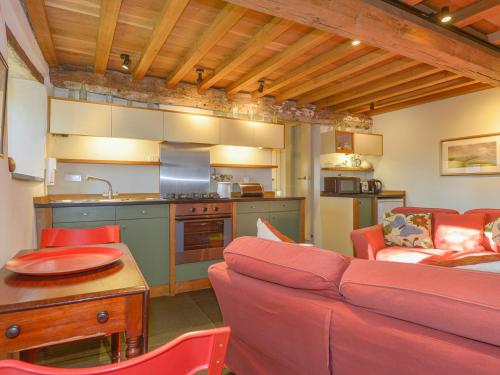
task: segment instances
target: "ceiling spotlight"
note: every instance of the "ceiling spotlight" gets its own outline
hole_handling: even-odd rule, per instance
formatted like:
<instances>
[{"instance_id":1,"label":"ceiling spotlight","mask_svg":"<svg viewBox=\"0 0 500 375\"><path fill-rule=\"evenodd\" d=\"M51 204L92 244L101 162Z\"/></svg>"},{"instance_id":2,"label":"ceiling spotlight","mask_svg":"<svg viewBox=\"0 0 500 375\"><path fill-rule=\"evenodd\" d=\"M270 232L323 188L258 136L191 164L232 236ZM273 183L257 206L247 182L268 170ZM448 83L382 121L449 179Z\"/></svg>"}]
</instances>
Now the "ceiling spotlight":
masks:
<instances>
[{"instance_id":1,"label":"ceiling spotlight","mask_svg":"<svg viewBox=\"0 0 500 375\"><path fill-rule=\"evenodd\" d=\"M202 67L198 67L196 70L197 74L197 84L201 84L202 80L203 82L203 77L204 69Z\"/></svg>"},{"instance_id":2,"label":"ceiling spotlight","mask_svg":"<svg viewBox=\"0 0 500 375\"><path fill-rule=\"evenodd\" d=\"M453 17L451 13L450 12L449 7L443 7L440 12L439 11L438 17L441 23L447 23L451 21Z\"/></svg>"},{"instance_id":3,"label":"ceiling spotlight","mask_svg":"<svg viewBox=\"0 0 500 375\"><path fill-rule=\"evenodd\" d=\"M351 41L352 46L356 46L360 45L361 41L360 43L360 40L352 40L352 43Z\"/></svg>"},{"instance_id":4,"label":"ceiling spotlight","mask_svg":"<svg viewBox=\"0 0 500 375\"><path fill-rule=\"evenodd\" d=\"M265 82L264 79L261 79L258 81L259 85L257 90L260 94L261 93L264 91L264 86Z\"/></svg>"},{"instance_id":5,"label":"ceiling spotlight","mask_svg":"<svg viewBox=\"0 0 500 375\"><path fill-rule=\"evenodd\" d=\"M375 108L375 104L376 103L372 102L370 104L370 110L372 110L372 112Z\"/></svg>"},{"instance_id":6,"label":"ceiling spotlight","mask_svg":"<svg viewBox=\"0 0 500 375\"><path fill-rule=\"evenodd\" d=\"M121 66L123 69L128 71L130 66L131 60L130 61L130 56L127 54L121 54L120 57L122 60L122 64Z\"/></svg>"}]
</instances>

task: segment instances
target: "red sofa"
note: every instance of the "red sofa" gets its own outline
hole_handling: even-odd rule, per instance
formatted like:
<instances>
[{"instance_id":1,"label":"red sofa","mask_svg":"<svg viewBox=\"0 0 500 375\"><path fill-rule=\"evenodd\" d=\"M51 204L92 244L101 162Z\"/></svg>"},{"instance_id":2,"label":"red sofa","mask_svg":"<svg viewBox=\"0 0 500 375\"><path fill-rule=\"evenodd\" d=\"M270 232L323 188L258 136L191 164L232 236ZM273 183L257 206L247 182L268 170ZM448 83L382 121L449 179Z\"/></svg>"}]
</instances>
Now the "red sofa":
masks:
<instances>
[{"instance_id":1,"label":"red sofa","mask_svg":"<svg viewBox=\"0 0 500 375\"><path fill-rule=\"evenodd\" d=\"M226 359L228 367L239 375L356 375L360 374L381 375L487 375L498 374L500 364L500 274L391 262L374 262L369 260L348 258L336 252L249 237L241 237L234 240L224 251L225 262L212 265L209 269L209 276L221 308L225 324L229 325L232 331Z\"/></svg>"},{"instance_id":2,"label":"red sofa","mask_svg":"<svg viewBox=\"0 0 500 375\"><path fill-rule=\"evenodd\" d=\"M413 248L394 246L387 246L384 242L383 228L381 224L375 226L354 230L351 234L355 257L364 259L377 260L395 261L415 263L433 255L441 255L447 252L439 248L429 249ZM460 214L456 210L437 208L405 207L400 207L392 210L393 213L413 214L424 213L431 213L434 220L435 213ZM475 209L465 212L465 214L484 214L484 224L497 219L500 215L500 209ZM492 251L488 240L484 238L483 243L485 251ZM434 241L437 228L433 220L431 234Z\"/></svg>"}]
</instances>

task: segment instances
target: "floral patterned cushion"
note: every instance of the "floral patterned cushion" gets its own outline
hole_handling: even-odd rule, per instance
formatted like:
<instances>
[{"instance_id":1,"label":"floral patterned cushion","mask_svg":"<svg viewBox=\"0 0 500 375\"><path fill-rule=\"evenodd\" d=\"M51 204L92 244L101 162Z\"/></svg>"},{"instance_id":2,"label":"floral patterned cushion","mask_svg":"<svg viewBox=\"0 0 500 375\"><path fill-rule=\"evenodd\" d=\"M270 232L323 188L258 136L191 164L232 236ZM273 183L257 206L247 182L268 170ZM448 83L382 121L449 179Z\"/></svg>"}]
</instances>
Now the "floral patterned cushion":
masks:
<instances>
[{"instance_id":1,"label":"floral patterned cushion","mask_svg":"<svg viewBox=\"0 0 500 375\"><path fill-rule=\"evenodd\" d=\"M487 224L486 225L484 229L485 235L488 239L490 243L491 248L496 252L500 252L500 217L493 221Z\"/></svg>"},{"instance_id":2,"label":"floral patterned cushion","mask_svg":"<svg viewBox=\"0 0 500 375\"><path fill-rule=\"evenodd\" d=\"M383 222L385 245L392 246L398 246L416 248L432 248L433 244L431 236L431 214L398 214L386 213Z\"/></svg>"}]
</instances>

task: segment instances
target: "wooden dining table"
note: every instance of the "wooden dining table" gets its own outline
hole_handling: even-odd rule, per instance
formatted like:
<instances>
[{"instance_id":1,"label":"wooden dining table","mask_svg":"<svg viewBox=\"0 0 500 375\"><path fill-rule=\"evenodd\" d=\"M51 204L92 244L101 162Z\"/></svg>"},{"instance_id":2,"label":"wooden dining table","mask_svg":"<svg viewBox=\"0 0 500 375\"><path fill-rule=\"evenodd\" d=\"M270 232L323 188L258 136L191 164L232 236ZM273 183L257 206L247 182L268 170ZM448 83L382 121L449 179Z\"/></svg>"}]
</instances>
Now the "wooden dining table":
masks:
<instances>
[{"instance_id":1,"label":"wooden dining table","mask_svg":"<svg viewBox=\"0 0 500 375\"><path fill-rule=\"evenodd\" d=\"M148 343L148 322L149 288L141 272L127 246L121 242L117 244L94 245L98 247L111 247L121 250L124 254L121 259L107 266L76 274L56 276L30 276L13 273L4 267L0 269L0 353L29 352L33 349L82 339L112 335L116 338L120 333L125 332L126 342L126 358L133 358L147 351ZM119 357L119 345L112 345L112 356L116 361ZM33 251L51 251L49 248L39 250L22 250L16 256L28 254Z\"/></svg>"}]
</instances>

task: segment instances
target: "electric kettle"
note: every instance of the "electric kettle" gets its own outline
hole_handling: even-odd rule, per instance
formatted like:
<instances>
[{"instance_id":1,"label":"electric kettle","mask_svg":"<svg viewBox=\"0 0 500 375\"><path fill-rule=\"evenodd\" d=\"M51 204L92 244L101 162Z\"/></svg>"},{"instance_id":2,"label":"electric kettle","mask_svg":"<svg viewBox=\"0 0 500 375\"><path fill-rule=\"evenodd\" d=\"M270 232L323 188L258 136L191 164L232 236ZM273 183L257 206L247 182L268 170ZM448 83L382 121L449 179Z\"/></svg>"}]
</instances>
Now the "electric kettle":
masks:
<instances>
[{"instance_id":1,"label":"electric kettle","mask_svg":"<svg viewBox=\"0 0 500 375\"><path fill-rule=\"evenodd\" d=\"M371 179L367 181L368 185L368 190L370 193L377 194L382 191L382 182L379 180L375 179Z\"/></svg>"}]
</instances>

